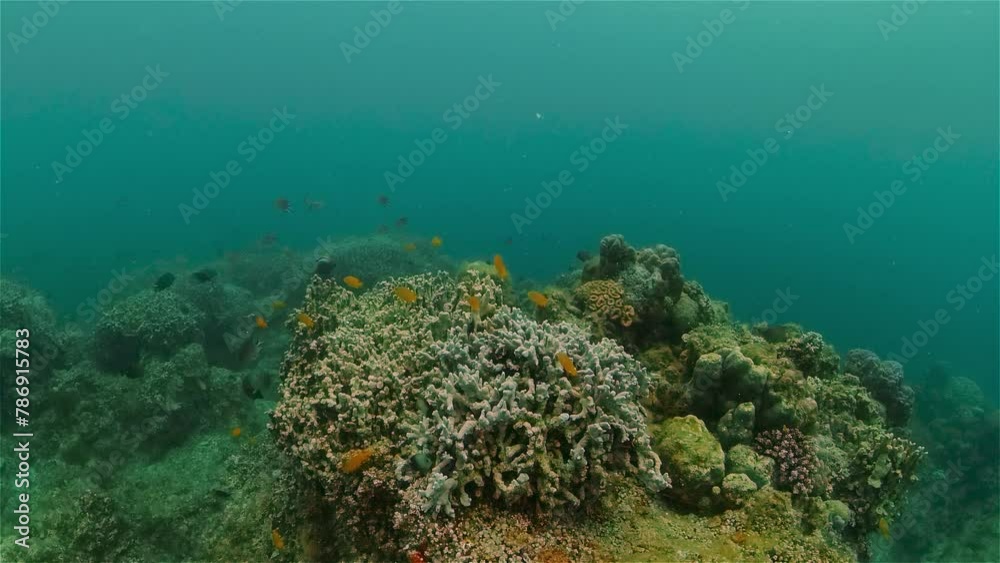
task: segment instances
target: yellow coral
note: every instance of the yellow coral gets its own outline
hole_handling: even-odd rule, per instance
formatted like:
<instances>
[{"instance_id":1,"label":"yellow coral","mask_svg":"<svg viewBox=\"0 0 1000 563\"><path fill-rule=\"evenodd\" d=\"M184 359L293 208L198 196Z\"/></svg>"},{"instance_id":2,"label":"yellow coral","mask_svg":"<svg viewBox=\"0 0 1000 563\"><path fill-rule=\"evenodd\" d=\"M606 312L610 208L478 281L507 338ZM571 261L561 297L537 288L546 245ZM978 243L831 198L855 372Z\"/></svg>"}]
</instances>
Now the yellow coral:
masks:
<instances>
[{"instance_id":1,"label":"yellow coral","mask_svg":"<svg viewBox=\"0 0 1000 563\"><path fill-rule=\"evenodd\" d=\"M626 327L630 326L637 318L635 310L632 306L625 303L625 291L619 283L609 280L597 280L583 283L577 290L577 294L585 304L588 310L600 318L617 322Z\"/></svg>"},{"instance_id":2,"label":"yellow coral","mask_svg":"<svg viewBox=\"0 0 1000 563\"><path fill-rule=\"evenodd\" d=\"M341 463L341 471L348 474L353 473L360 469L370 458L374 454L374 450L370 448L352 450L345 454Z\"/></svg>"}]
</instances>

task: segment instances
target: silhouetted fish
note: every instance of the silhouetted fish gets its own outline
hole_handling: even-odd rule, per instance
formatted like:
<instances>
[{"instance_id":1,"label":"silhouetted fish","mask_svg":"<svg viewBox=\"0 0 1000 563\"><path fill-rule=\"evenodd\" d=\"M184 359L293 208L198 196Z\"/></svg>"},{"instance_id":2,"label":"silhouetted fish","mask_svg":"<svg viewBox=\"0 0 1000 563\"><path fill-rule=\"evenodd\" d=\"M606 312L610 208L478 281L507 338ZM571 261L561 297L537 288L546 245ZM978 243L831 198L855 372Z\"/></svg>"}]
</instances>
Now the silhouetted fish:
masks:
<instances>
[{"instance_id":1,"label":"silhouetted fish","mask_svg":"<svg viewBox=\"0 0 1000 563\"><path fill-rule=\"evenodd\" d=\"M168 272L161 275L156 281L154 285L154 290L158 292L164 290L168 288L172 285L175 280L175 276L171 273Z\"/></svg>"},{"instance_id":2,"label":"silhouetted fish","mask_svg":"<svg viewBox=\"0 0 1000 563\"><path fill-rule=\"evenodd\" d=\"M256 388L249 375L245 375L242 380L242 388L247 397L253 400L260 399L263 397L259 389Z\"/></svg>"},{"instance_id":3,"label":"silhouetted fish","mask_svg":"<svg viewBox=\"0 0 1000 563\"><path fill-rule=\"evenodd\" d=\"M214 270L209 268L205 268L195 272L192 274L192 278L202 283L211 281L217 276L217 272Z\"/></svg>"},{"instance_id":4,"label":"silhouetted fish","mask_svg":"<svg viewBox=\"0 0 1000 563\"><path fill-rule=\"evenodd\" d=\"M321 258L316 261L315 271L314 269L315 274L323 278L328 278L331 276L336 265L333 261L327 258Z\"/></svg>"}]
</instances>

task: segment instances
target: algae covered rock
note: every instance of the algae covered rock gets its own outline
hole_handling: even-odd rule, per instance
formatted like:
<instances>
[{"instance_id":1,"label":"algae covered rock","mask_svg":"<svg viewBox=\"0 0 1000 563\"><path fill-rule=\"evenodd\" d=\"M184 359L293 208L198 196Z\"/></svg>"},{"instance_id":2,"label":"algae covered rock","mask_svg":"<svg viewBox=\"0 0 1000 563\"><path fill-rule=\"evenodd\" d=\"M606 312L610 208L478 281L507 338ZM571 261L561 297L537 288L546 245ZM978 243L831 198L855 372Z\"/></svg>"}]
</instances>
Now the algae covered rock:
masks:
<instances>
[{"instance_id":1,"label":"algae covered rock","mask_svg":"<svg viewBox=\"0 0 1000 563\"><path fill-rule=\"evenodd\" d=\"M721 488L722 495L726 502L733 506L741 506L759 489L753 480L745 474L741 473L729 473L723 480Z\"/></svg>"},{"instance_id":2,"label":"algae covered rock","mask_svg":"<svg viewBox=\"0 0 1000 563\"><path fill-rule=\"evenodd\" d=\"M751 444L753 437L755 414L755 408L752 402L746 402L738 405L729 411L718 421L717 434L724 448L729 448L737 444Z\"/></svg>"},{"instance_id":3,"label":"algae covered rock","mask_svg":"<svg viewBox=\"0 0 1000 563\"><path fill-rule=\"evenodd\" d=\"M759 488L771 483L771 479L775 469L775 461L769 457L760 455L749 446L740 444L733 447L726 453L726 467L728 472L744 474L754 482Z\"/></svg>"},{"instance_id":4,"label":"algae covered rock","mask_svg":"<svg viewBox=\"0 0 1000 563\"><path fill-rule=\"evenodd\" d=\"M652 430L655 451L659 455L665 469L674 481L673 494L683 500L690 502L707 493L712 487L720 484L725 474L725 455L719 442L707 428L703 421L692 415L668 419Z\"/></svg>"}]
</instances>

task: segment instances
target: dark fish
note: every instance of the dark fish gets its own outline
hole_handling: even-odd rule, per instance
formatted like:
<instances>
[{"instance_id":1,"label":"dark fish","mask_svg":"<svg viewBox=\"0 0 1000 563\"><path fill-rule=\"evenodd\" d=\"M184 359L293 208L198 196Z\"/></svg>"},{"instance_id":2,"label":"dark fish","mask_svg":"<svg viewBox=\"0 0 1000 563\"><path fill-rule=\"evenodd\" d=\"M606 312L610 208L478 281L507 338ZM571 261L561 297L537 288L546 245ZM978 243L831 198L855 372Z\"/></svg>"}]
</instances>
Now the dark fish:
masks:
<instances>
[{"instance_id":1,"label":"dark fish","mask_svg":"<svg viewBox=\"0 0 1000 563\"><path fill-rule=\"evenodd\" d=\"M252 361L257 358L262 347L261 342L255 338L247 338L241 346L238 352L238 358L241 363L247 363Z\"/></svg>"},{"instance_id":2,"label":"dark fish","mask_svg":"<svg viewBox=\"0 0 1000 563\"><path fill-rule=\"evenodd\" d=\"M408 225L408 218L406 217L400 217L400 218L396 220L395 225L400 228L404 227Z\"/></svg>"},{"instance_id":3,"label":"dark fish","mask_svg":"<svg viewBox=\"0 0 1000 563\"><path fill-rule=\"evenodd\" d=\"M277 198L274 202L274 207L283 213L291 213L292 209L290 201L286 198Z\"/></svg>"},{"instance_id":4,"label":"dark fish","mask_svg":"<svg viewBox=\"0 0 1000 563\"><path fill-rule=\"evenodd\" d=\"M217 276L217 272L214 270L209 268L205 268L200 270L193 273L192 278L202 283L208 282L212 280Z\"/></svg>"},{"instance_id":5,"label":"dark fish","mask_svg":"<svg viewBox=\"0 0 1000 563\"><path fill-rule=\"evenodd\" d=\"M389 205L390 201L389 197L383 194L378 196L377 200L380 206L386 207Z\"/></svg>"},{"instance_id":6,"label":"dark fish","mask_svg":"<svg viewBox=\"0 0 1000 563\"><path fill-rule=\"evenodd\" d=\"M260 246L268 247L274 244L278 239L278 237L274 232L270 232L263 235L259 241Z\"/></svg>"},{"instance_id":7,"label":"dark fish","mask_svg":"<svg viewBox=\"0 0 1000 563\"><path fill-rule=\"evenodd\" d=\"M322 278L328 278L331 276L336 265L333 261L327 258L319 258L316 262L314 273Z\"/></svg>"},{"instance_id":8,"label":"dark fish","mask_svg":"<svg viewBox=\"0 0 1000 563\"><path fill-rule=\"evenodd\" d=\"M577 259L582 262L586 262L592 258L592 254L588 251L584 250L579 250L576 255Z\"/></svg>"},{"instance_id":9,"label":"dark fish","mask_svg":"<svg viewBox=\"0 0 1000 563\"><path fill-rule=\"evenodd\" d=\"M254 384L249 375L245 375L242 380L242 389L245 395L252 400L255 400L263 398L263 396L260 391Z\"/></svg>"},{"instance_id":10,"label":"dark fish","mask_svg":"<svg viewBox=\"0 0 1000 563\"><path fill-rule=\"evenodd\" d=\"M231 497L231 493L223 489L219 488L211 489L211 493L216 497L221 499L225 499Z\"/></svg>"},{"instance_id":11,"label":"dark fish","mask_svg":"<svg viewBox=\"0 0 1000 563\"><path fill-rule=\"evenodd\" d=\"M175 280L175 276L171 273L167 272L160 276L156 281L154 285L154 290L158 292L164 290L168 288L172 285Z\"/></svg>"}]
</instances>

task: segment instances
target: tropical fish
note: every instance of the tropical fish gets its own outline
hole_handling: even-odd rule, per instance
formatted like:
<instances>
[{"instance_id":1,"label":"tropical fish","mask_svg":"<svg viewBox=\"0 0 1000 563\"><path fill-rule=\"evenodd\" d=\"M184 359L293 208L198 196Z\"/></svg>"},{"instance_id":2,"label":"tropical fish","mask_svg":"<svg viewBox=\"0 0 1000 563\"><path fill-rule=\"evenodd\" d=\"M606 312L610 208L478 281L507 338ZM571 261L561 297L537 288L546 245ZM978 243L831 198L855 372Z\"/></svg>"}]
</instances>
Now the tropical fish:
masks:
<instances>
[{"instance_id":1,"label":"tropical fish","mask_svg":"<svg viewBox=\"0 0 1000 563\"><path fill-rule=\"evenodd\" d=\"M193 273L192 278L199 282L203 283L208 282L212 280L217 276L217 272L215 270L208 268L204 268Z\"/></svg>"},{"instance_id":2,"label":"tropical fish","mask_svg":"<svg viewBox=\"0 0 1000 563\"><path fill-rule=\"evenodd\" d=\"M293 212L290 201L286 198L277 198L274 202L274 207L283 213L289 213Z\"/></svg>"},{"instance_id":3,"label":"tropical fish","mask_svg":"<svg viewBox=\"0 0 1000 563\"><path fill-rule=\"evenodd\" d=\"M154 285L154 290L158 292L164 290L168 288L174 283L175 277L173 274L168 272L161 275L156 281Z\"/></svg>"},{"instance_id":4,"label":"tropical fish","mask_svg":"<svg viewBox=\"0 0 1000 563\"><path fill-rule=\"evenodd\" d=\"M238 352L238 358L241 363L247 363L257 358L262 348L262 345L260 341L254 338L248 338L242 343Z\"/></svg>"},{"instance_id":5,"label":"tropical fish","mask_svg":"<svg viewBox=\"0 0 1000 563\"><path fill-rule=\"evenodd\" d=\"M411 252L416 251L417 247L416 243L411 242L409 243L405 243L403 249L407 252Z\"/></svg>"},{"instance_id":6,"label":"tropical fish","mask_svg":"<svg viewBox=\"0 0 1000 563\"><path fill-rule=\"evenodd\" d=\"M468 296L467 300L471 310L474 313L479 313L480 309L480 299L476 296Z\"/></svg>"},{"instance_id":7,"label":"tropical fish","mask_svg":"<svg viewBox=\"0 0 1000 563\"><path fill-rule=\"evenodd\" d=\"M371 458L374 453L372 448L350 450L343 458L341 464L341 471L349 474L357 471Z\"/></svg>"},{"instance_id":8,"label":"tropical fish","mask_svg":"<svg viewBox=\"0 0 1000 563\"><path fill-rule=\"evenodd\" d=\"M415 302L417 298L417 294L413 290L403 286L399 286L394 289L394 293L398 299L402 301L407 303L411 303Z\"/></svg>"},{"instance_id":9,"label":"tropical fish","mask_svg":"<svg viewBox=\"0 0 1000 563\"><path fill-rule=\"evenodd\" d=\"M343 282L348 286L355 289L362 287L363 283L360 279L354 276L347 276L343 278Z\"/></svg>"},{"instance_id":10,"label":"tropical fish","mask_svg":"<svg viewBox=\"0 0 1000 563\"><path fill-rule=\"evenodd\" d=\"M237 427L232 428L230 431L231 436L235 438L236 438L240 437L241 433L241 428L237 426Z\"/></svg>"},{"instance_id":11,"label":"tropical fish","mask_svg":"<svg viewBox=\"0 0 1000 563\"><path fill-rule=\"evenodd\" d=\"M382 194L377 197L377 201L379 205L383 207L387 207L390 203L390 198L386 195Z\"/></svg>"},{"instance_id":12,"label":"tropical fish","mask_svg":"<svg viewBox=\"0 0 1000 563\"><path fill-rule=\"evenodd\" d=\"M325 202L320 200L312 200L307 196L304 200L305 205L307 210L312 211L320 210L325 207Z\"/></svg>"},{"instance_id":13,"label":"tropical fish","mask_svg":"<svg viewBox=\"0 0 1000 563\"><path fill-rule=\"evenodd\" d=\"M878 524L878 529L881 535L886 539L890 539L890 529L888 521L884 517L880 517Z\"/></svg>"},{"instance_id":14,"label":"tropical fish","mask_svg":"<svg viewBox=\"0 0 1000 563\"><path fill-rule=\"evenodd\" d=\"M300 312L296 317L297 320L308 329L314 328L315 322L312 317L305 313Z\"/></svg>"},{"instance_id":15,"label":"tropical fish","mask_svg":"<svg viewBox=\"0 0 1000 563\"><path fill-rule=\"evenodd\" d=\"M253 400L263 398L262 393L257 388L249 375L245 375L242 380L241 384L243 392L247 395L247 397Z\"/></svg>"},{"instance_id":16,"label":"tropical fish","mask_svg":"<svg viewBox=\"0 0 1000 563\"><path fill-rule=\"evenodd\" d=\"M539 308L545 308L548 304L548 298L543 294L539 292L535 291L529 291L527 294L528 298Z\"/></svg>"},{"instance_id":17,"label":"tropical fish","mask_svg":"<svg viewBox=\"0 0 1000 563\"><path fill-rule=\"evenodd\" d=\"M271 303L271 307L273 311L276 311L281 310L287 307L287 305L285 301L281 300L276 300Z\"/></svg>"},{"instance_id":18,"label":"tropical fish","mask_svg":"<svg viewBox=\"0 0 1000 563\"><path fill-rule=\"evenodd\" d=\"M443 240L438 236L434 236L431 240L431 246L437 248L443 245Z\"/></svg>"},{"instance_id":19,"label":"tropical fish","mask_svg":"<svg viewBox=\"0 0 1000 563\"><path fill-rule=\"evenodd\" d=\"M503 259L500 254L496 254L493 259L493 264L496 270L498 276L502 280L506 280L509 275L505 264Z\"/></svg>"},{"instance_id":20,"label":"tropical fish","mask_svg":"<svg viewBox=\"0 0 1000 563\"><path fill-rule=\"evenodd\" d=\"M272 530L272 542L275 548L279 550L283 550L285 546L284 540L277 528Z\"/></svg>"},{"instance_id":21,"label":"tropical fish","mask_svg":"<svg viewBox=\"0 0 1000 563\"><path fill-rule=\"evenodd\" d=\"M408 553L408 563L426 563L426 559L424 555L419 551L413 551Z\"/></svg>"},{"instance_id":22,"label":"tropical fish","mask_svg":"<svg viewBox=\"0 0 1000 563\"><path fill-rule=\"evenodd\" d=\"M572 377L577 376L577 370L571 358L564 352L560 352L556 354L556 357L564 371L568 375Z\"/></svg>"},{"instance_id":23,"label":"tropical fish","mask_svg":"<svg viewBox=\"0 0 1000 563\"><path fill-rule=\"evenodd\" d=\"M404 216L399 218L398 218L395 223L396 227L401 228L402 228L408 225L408 218Z\"/></svg>"},{"instance_id":24,"label":"tropical fish","mask_svg":"<svg viewBox=\"0 0 1000 563\"><path fill-rule=\"evenodd\" d=\"M254 320L257 327L261 329L265 329L268 328L268 324L264 317L260 315L257 315Z\"/></svg>"}]
</instances>

